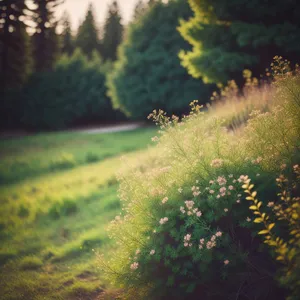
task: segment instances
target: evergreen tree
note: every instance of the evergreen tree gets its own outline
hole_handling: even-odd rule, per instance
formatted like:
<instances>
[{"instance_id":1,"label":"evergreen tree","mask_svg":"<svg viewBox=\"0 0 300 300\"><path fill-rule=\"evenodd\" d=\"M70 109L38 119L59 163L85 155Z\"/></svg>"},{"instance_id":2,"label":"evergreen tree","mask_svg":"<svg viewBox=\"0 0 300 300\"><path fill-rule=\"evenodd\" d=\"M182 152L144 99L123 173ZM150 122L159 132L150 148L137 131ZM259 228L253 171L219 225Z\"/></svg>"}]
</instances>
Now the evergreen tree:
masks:
<instances>
[{"instance_id":1,"label":"evergreen tree","mask_svg":"<svg viewBox=\"0 0 300 300\"><path fill-rule=\"evenodd\" d=\"M208 82L225 82L230 79L239 79L244 68L250 68L256 77L262 74L275 55L280 55L292 61L299 62L300 54L300 6L298 0L251 0L189 0L190 5L194 12L194 16L190 20L182 22L179 30L181 34L193 47L192 51L182 52L180 56L182 63L187 69L191 75L197 78L201 77Z\"/></svg>"},{"instance_id":2,"label":"evergreen tree","mask_svg":"<svg viewBox=\"0 0 300 300\"><path fill-rule=\"evenodd\" d=\"M140 17L144 15L147 9L147 5L145 1L141 0L138 0L134 9L134 13L133 18L134 20L138 20Z\"/></svg>"},{"instance_id":3,"label":"evergreen tree","mask_svg":"<svg viewBox=\"0 0 300 300\"><path fill-rule=\"evenodd\" d=\"M119 58L115 65L115 68L108 77L109 96L111 96L114 107L124 112L129 116L135 119L140 119L144 120L153 109L162 109L170 113L180 114L188 110L189 103L196 99L203 103L208 101L211 91L211 86L204 85L202 81L192 78L180 64L178 53L182 48L189 49L189 45L182 39L176 28L179 23L179 18L187 19L193 14L185 0L174 0L167 3L159 2L152 6L143 17L141 22L135 22L131 23L128 29L127 36L120 48L119 54Z\"/></svg>"},{"instance_id":4,"label":"evergreen tree","mask_svg":"<svg viewBox=\"0 0 300 300\"><path fill-rule=\"evenodd\" d=\"M111 5L109 7L108 14L104 27L104 36L102 42L103 52L103 56L105 60L109 60L113 61L116 60L117 54L117 49L120 44L122 40L123 32L123 27L121 23L121 19L119 7L117 1L113 1Z\"/></svg>"},{"instance_id":5,"label":"evergreen tree","mask_svg":"<svg viewBox=\"0 0 300 300\"><path fill-rule=\"evenodd\" d=\"M76 46L81 49L84 54L90 59L92 58L92 54L94 50L100 51L99 50L99 37L98 30L96 25L94 16L93 12L93 8L92 4L90 4L87 11L85 19L79 27L76 40Z\"/></svg>"},{"instance_id":6,"label":"evergreen tree","mask_svg":"<svg viewBox=\"0 0 300 300\"><path fill-rule=\"evenodd\" d=\"M54 12L57 6L62 3L62 0L34 0L36 7L34 10L34 14L33 19L36 25L35 32L32 38L33 44L33 51L35 66L35 71L42 71L51 70L53 67L57 58L59 51L59 44L58 37L56 33L56 29L57 23L54 17Z\"/></svg>"},{"instance_id":7,"label":"evergreen tree","mask_svg":"<svg viewBox=\"0 0 300 300\"><path fill-rule=\"evenodd\" d=\"M24 24L26 8L28 10L25 0L2 0L0 3L0 77L0 85L3 90L20 86L24 83L28 76L30 71L31 53L30 51L29 38L26 31L26 25Z\"/></svg>"},{"instance_id":8,"label":"evergreen tree","mask_svg":"<svg viewBox=\"0 0 300 300\"><path fill-rule=\"evenodd\" d=\"M62 19L62 24L61 43L61 52L66 54L70 55L73 53L74 49L74 43L71 28L71 24L69 14L66 12L65 12Z\"/></svg>"}]
</instances>

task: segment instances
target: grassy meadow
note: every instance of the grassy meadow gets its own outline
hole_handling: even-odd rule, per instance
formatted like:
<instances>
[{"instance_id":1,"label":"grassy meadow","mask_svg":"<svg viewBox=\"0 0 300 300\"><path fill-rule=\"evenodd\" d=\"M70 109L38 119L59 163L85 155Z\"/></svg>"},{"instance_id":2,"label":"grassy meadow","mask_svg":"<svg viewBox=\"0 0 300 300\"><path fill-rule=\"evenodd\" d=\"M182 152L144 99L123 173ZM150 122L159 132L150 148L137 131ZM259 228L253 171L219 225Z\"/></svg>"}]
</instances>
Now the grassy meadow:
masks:
<instances>
[{"instance_id":1,"label":"grassy meadow","mask_svg":"<svg viewBox=\"0 0 300 300\"><path fill-rule=\"evenodd\" d=\"M61 133L41 134L21 138L7 139L0 141L0 262L0 299L6 300L35 299L97 299L104 296L105 286L95 262L94 248L109 253L110 245L105 228L107 224L121 210L117 194L118 185L115 175L120 163L120 157L127 153L130 160L135 160L138 152L149 145L155 132L154 128L142 128L126 132L98 134L74 133Z\"/></svg>"}]
</instances>

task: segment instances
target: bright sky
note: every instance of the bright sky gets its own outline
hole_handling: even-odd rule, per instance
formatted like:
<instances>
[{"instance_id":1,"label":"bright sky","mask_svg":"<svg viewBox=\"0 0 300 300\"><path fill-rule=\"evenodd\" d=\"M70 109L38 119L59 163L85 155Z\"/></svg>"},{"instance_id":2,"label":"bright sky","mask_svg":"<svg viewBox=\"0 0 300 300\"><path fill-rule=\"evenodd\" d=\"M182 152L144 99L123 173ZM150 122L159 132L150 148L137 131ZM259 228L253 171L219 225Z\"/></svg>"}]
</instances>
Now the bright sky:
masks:
<instances>
[{"instance_id":1,"label":"bright sky","mask_svg":"<svg viewBox=\"0 0 300 300\"><path fill-rule=\"evenodd\" d=\"M83 20L85 16L89 3L92 3L94 8L94 13L96 20L98 24L102 24L104 22L108 7L108 5L114 0L65 0L65 3L57 8L57 17L61 17L61 16L65 10L70 14L72 25L72 29L75 30L78 28L79 22ZM117 0L120 7L123 24L127 23L131 19L134 7L137 1L138 0Z\"/></svg>"}]
</instances>

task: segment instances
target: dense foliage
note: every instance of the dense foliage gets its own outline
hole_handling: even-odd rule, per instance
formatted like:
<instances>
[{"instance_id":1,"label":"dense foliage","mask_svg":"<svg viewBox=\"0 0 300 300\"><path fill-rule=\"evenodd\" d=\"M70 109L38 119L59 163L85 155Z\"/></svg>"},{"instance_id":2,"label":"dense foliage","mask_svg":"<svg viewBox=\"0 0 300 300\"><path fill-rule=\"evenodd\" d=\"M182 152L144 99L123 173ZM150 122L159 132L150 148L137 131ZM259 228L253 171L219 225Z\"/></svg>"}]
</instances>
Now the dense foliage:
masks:
<instances>
[{"instance_id":1,"label":"dense foliage","mask_svg":"<svg viewBox=\"0 0 300 300\"><path fill-rule=\"evenodd\" d=\"M62 57L52 72L37 73L33 75L23 89L23 102L26 103L24 108L23 123L28 127L43 129L56 129L65 127L83 119L87 119L88 121L99 120L103 121L112 119L116 119L118 115L113 111L109 100L106 95L105 78L109 65L104 65L96 52L94 52L90 61L78 50L70 57L66 56Z\"/></svg>"},{"instance_id":2,"label":"dense foliage","mask_svg":"<svg viewBox=\"0 0 300 300\"><path fill-rule=\"evenodd\" d=\"M74 42L72 34L70 18L69 14L66 12L65 12L62 18L62 32L60 36L61 47L61 51L63 54L72 55L74 50Z\"/></svg>"},{"instance_id":3,"label":"dense foliage","mask_svg":"<svg viewBox=\"0 0 300 300\"><path fill-rule=\"evenodd\" d=\"M108 9L108 14L104 26L104 35L102 41L101 51L102 55L105 60L115 61L117 57L117 50L122 40L123 36L123 26L121 23L121 19L120 10L117 1L113 1L110 5Z\"/></svg>"},{"instance_id":4,"label":"dense foliage","mask_svg":"<svg viewBox=\"0 0 300 300\"><path fill-rule=\"evenodd\" d=\"M101 264L109 279L123 287L125 299L157 299L235 299L284 299L287 294L286 290L280 287L274 276L279 264L272 257L257 232L262 224L252 223L252 215L242 186L250 177L264 206L276 198L276 187L275 180L285 164L291 168L299 159L299 134L300 104L297 96L300 91L300 75L298 71L295 75L277 74L272 86L253 89L254 96L265 100L252 103L252 108L245 120L249 119L245 126L233 132L228 122L232 119L231 103L220 106L208 113L201 113L197 102L191 102L192 113L180 122L176 117L170 119L161 111L154 111L151 116L161 127L161 136L152 138L159 143L143 160L130 168L126 167L120 174L121 183L120 196L123 203L123 212L110 224L110 236L118 243L118 248L109 260L100 259ZM283 234L288 235L285 225L277 228ZM234 114L245 113L245 108L241 106Z\"/></svg>"},{"instance_id":5,"label":"dense foliage","mask_svg":"<svg viewBox=\"0 0 300 300\"><path fill-rule=\"evenodd\" d=\"M297 0L260 1L232 0L228 1L218 0L188 0L195 15L187 21L183 21L179 29L181 34L193 47L192 51L182 51L180 55L183 64L192 76L203 78L205 82L223 83L230 79L240 79L240 72L245 68L249 68L254 71L255 76L262 74L273 56L279 53L292 61L297 61L299 57L300 45L300 7Z\"/></svg>"},{"instance_id":6,"label":"dense foliage","mask_svg":"<svg viewBox=\"0 0 300 300\"><path fill-rule=\"evenodd\" d=\"M51 70L54 66L59 54L59 41L58 36L56 32L56 26L57 24L54 15L55 10L58 5L62 2L58 0L34 0L33 2L36 7L32 10L33 14L33 21L35 24L34 33L32 37L32 41L34 64L34 70L37 72L42 72Z\"/></svg>"},{"instance_id":7,"label":"dense foliage","mask_svg":"<svg viewBox=\"0 0 300 300\"><path fill-rule=\"evenodd\" d=\"M24 0L20 0L16 4L14 0L4 0L0 2L0 92L8 90L6 89L20 87L25 82L29 74L31 65L30 51L29 38L26 32L26 27L24 23L24 17L27 6ZM4 97L2 93L0 97Z\"/></svg>"},{"instance_id":8,"label":"dense foliage","mask_svg":"<svg viewBox=\"0 0 300 300\"><path fill-rule=\"evenodd\" d=\"M202 102L206 102L210 93L211 86L204 85L201 80L191 78L180 64L178 57L178 52L182 49L188 49L188 45L181 37L177 31L178 19L182 18L186 19L191 16L191 11L186 1L180 0L177 0L166 3L158 2L151 5L143 17L136 22L132 23L128 29L126 39L120 47L119 58L115 65L115 68L108 80L109 91L114 107L121 110L134 119L144 119L155 108L167 109L171 113L182 113L190 101L198 99Z\"/></svg>"},{"instance_id":9,"label":"dense foliage","mask_svg":"<svg viewBox=\"0 0 300 300\"><path fill-rule=\"evenodd\" d=\"M87 12L85 18L79 27L78 32L76 38L76 47L80 48L83 53L89 58L91 58L93 51L99 51L99 33L96 24L94 14L94 10L92 4L90 4Z\"/></svg>"}]
</instances>

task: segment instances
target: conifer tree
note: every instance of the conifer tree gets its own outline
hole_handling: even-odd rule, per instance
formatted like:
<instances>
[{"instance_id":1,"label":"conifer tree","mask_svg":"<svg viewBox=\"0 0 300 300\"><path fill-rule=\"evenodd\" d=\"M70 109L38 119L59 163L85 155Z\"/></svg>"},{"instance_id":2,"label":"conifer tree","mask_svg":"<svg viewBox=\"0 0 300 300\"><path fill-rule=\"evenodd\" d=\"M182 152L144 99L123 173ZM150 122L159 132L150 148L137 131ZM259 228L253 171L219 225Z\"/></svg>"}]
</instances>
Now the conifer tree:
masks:
<instances>
[{"instance_id":1,"label":"conifer tree","mask_svg":"<svg viewBox=\"0 0 300 300\"><path fill-rule=\"evenodd\" d=\"M36 25L35 32L32 38L33 44L33 53L34 57L35 71L42 71L51 70L53 67L57 58L59 51L59 41L57 36L56 31L57 22L54 17L54 12L58 5L60 5L64 0L33 0L36 7L34 10L34 14L33 19Z\"/></svg>"},{"instance_id":2,"label":"conifer tree","mask_svg":"<svg viewBox=\"0 0 300 300\"><path fill-rule=\"evenodd\" d=\"M141 22L132 22L129 27L126 38L121 45L118 55L118 60L113 71L108 76L108 82L109 94L113 102L114 108L119 109L127 115L134 119L144 120L154 109L162 109L171 114L180 114L186 112L190 102L198 98L201 103L206 103L209 99L212 87L211 85L204 85L201 80L197 80L188 75L187 71L181 66L178 56L179 49L190 49L189 45L182 38L176 28L179 24L179 18L187 19L193 14L185 0L173 0L166 3L159 1L148 9Z\"/></svg>"},{"instance_id":3,"label":"conifer tree","mask_svg":"<svg viewBox=\"0 0 300 300\"><path fill-rule=\"evenodd\" d=\"M94 50L100 51L99 50L100 46L99 41L99 35L94 16L93 12L93 8L92 4L90 4L87 11L85 19L79 27L76 39L76 47L81 49L82 52L90 59L92 58L92 54Z\"/></svg>"},{"instance_id":4,"label":"conifer tree","mask_svg":"<svg viewBox=\"0 0 300 300\"><path fill-rule=\"evenodd\" d=\"M0 85L3 91L4 89L18 87L22 85L28 77L30 70L31 55L30 50L29 37L26 31L26 26L24 22L26 18L26 9L28 10L25 0L2 0L0 3L0 77Z\"/></svg>"},{"instance_id":5,"label":"conifer tree","mask_svg":"<svg viewBox=\"0 0 300 300\"><path fill-rule=\"evenodd\" d=\"M72 54L74 50L74 44L71 27L70 17L68 13L66 12L65 12L62 18L62 24L61 43L61 51L63 54L72 55Z\"/></svg>"},{"instance_id":6,"label":"conifer tree","mask_svg":"<svg viewBox=\"0 0 300 300\"><path fill-rule=\"evenodd\" d=\"M111 5L109 7L108 14L104 27L104 36L102 42L103 53L103 57L106 61L107 60L115 61L117 56L117 49L120 44L122 40L123 32L123 27L121 23L121 17L119 7L117 1L113 1Z\"/></svg>"},{"instance_id":7,"label":"conifer tree","mask_svg":"<svg viewBox=\"0 0 300 300\"><path fill-rule=\"evenodd\" d=\"M243 69L248 68L252 70L255 76L262 74L274 56L279 55L296 62L300 60L300 6L298 0L268 0L264 1L258 0L188 0L195 15L187 21L183 21L179 29L181 34L193 47L192 51L183 51L180 55L183 64L192 76L197 78L201 77L208 82L225 82L230 79L240 79Z\"/></svg>"},{"instance_id":8,"label":"conifer tree","mask_svg":"<svg viewBox=\"0 0 300 300\"><path fill-rule=\"evenodd\" d=\"M143 0L138 0L134 9L134 13L133 18L134 20L138 20L141 16L143 16L147 9L147 3Z\"/></svg>"}]
</instances>

